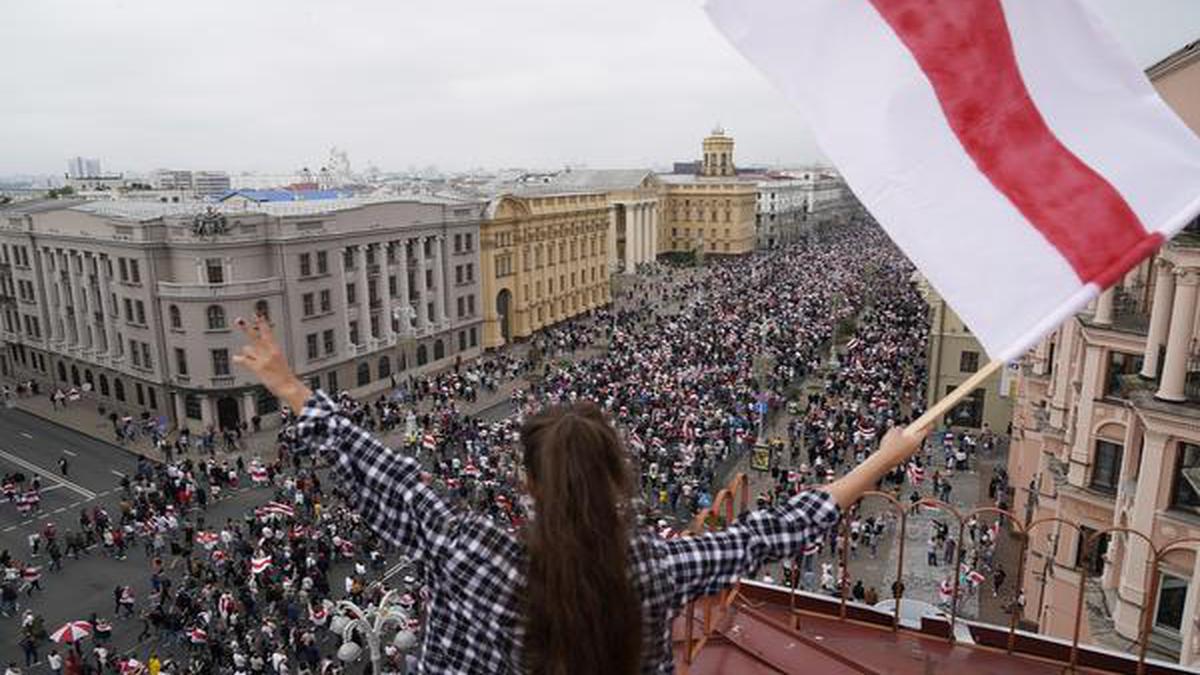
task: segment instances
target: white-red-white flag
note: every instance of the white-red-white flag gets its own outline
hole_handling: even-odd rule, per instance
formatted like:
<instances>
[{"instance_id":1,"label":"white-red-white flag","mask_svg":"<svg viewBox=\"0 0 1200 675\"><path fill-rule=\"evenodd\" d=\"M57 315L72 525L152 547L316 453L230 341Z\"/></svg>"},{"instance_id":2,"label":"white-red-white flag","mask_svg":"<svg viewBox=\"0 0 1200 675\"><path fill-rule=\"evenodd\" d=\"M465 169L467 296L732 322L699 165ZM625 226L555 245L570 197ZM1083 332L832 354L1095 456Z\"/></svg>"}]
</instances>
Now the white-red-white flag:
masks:
<instances>
[{"instance_id":1,"label":"white-red-white flag","mask_svg":"<svg viewBox=\"0 0 1200 675\"><path fill-rule=\"evenodd\" d=\"M1080 0L709 0L708 11L715 24L809 119L819 144L875 218L965 321L994 359L1012 360L1137 264L1200 212L1200 141L1160 99L1142 72Z\"/></svg>"}]
</instances>

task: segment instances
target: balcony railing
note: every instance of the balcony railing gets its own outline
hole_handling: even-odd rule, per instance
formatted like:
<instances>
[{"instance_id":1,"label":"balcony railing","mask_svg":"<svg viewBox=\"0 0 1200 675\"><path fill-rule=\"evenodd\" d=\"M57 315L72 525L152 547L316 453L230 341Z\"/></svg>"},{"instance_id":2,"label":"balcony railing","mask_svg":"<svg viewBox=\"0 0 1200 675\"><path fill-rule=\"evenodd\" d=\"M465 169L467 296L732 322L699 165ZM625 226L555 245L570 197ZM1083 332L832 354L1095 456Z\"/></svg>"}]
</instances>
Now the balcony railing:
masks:
<instances>
[{"instance_id":1,"label":"balcony railing","mask_svg":"<svg viewBox=\"0 0 1200 675\"><path fill-rule=\"evenodd\" d=\"M158 289L159 295L167 298L190 299L214 299L234 297L273 294L282 292L282 280L277 277L263 279L219 284L186 284L170 282L158 282Z\"/></svg>"},{"instance_id":2,"label":"balcony railing","mask_svg":"<svg viewBox=\"0 0 1200 675\"><path fill-rule=\"evenodd\" d=\"M777 628L786 631L793 647L814 652L814 657L831 658L859 672L877 672L850 650L839 650L803 634L803 622L849 622L858 627L873 627L877 635L908 633L928 639L935 638L970 649L981 647L1013 657L1007 672L1021 672L1021 662L1050 660L1065 665L1064 672L1181 673L1189 669L1159 661L1149 665L1146 659L1153 635L1154 602L1143 602L1138 624L1139 634L1130 647L1119 651L1080 644L1081 622L1089 618L1083 601L1089 589L1083 571L1091 569L1101 541L1117 537L1142 540L1147 545L1150 569L1145 598L1157 598L1160 567L1169 554L1194 550L1200 540L1189 538L1155 544L1146 534L1122 526L1093 531L1061 518L1021 519L1013 512L985 506L966 511L930 498L906 505L890 494L872 491L865 493L859 509L872 502L895 516L898 547L890 612L885 612L850 599L851 543L849 518L842 518L835 558L844 574L833 597L799 591L803 558L793 560L791 588L738 583L716 595L690 602L683 610L675 633L677 660L685 674L710 642L718 648L736 647L744 636L725 634L731 625L739 631L733 615L743 615L750 624L763 617L764 596L773 595L772 603L778 604L783 597L790 606L791 625ZM905 546L912 516L930 510L939 512L936 517L947 521L958 542L967 542L967 522L975 517L982 528L993 527L999 540L1007 536L1019 543L1018 569L1011 578L1019 588L1024 583L1029 543L1037 536L1052 534L1061 529L1074 530L1082 551L1078 588L1074 600L1073 636L1070 642L1017 629L1026 607L1016 601L1007 604L1008 627L960 621L961 573L954 573L953 587L946 601L948 620L926 615L916 628L900 619L905 590ZM746 474L737 474L726 488L717 493L712 505L696 516L689 531L695 535L721 529L749 506L750 486ZM952 570L961 570L967 546L957 546ZM968 642L958 642L963 634L970 634ZM805 672L799 663L795 672Z\"/></svg>"}]
</instances>

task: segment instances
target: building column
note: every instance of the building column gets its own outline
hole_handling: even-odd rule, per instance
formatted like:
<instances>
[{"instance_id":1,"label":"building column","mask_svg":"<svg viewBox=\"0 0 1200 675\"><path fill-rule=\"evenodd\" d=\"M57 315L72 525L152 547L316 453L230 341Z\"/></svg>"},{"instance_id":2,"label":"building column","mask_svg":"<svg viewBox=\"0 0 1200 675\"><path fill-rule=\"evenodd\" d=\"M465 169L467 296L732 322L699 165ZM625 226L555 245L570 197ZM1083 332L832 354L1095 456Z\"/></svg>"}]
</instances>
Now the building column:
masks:
<instances>
[{"instance_id":1,"label":"building column","mask_svg":"<svg viewBox=\"0 0 1200 675\"><path fill-rule=\"evenodd\" d=\"M381 338L384 345L391 345L393 338L393 325L390 278L391 274L391 267L389 261L389 256L392 249L392 242L384 242L380 247L379 254L381 258L380 264L381 266L380 285L381 311Z\"/></svg>"},{"instance_id":2,"label":"building column","mask_svg":"<svg viewBox=\"0 0 1200 675\"><path fill-rule=\"evenodd\" d=\"M206 430L210 427L214 426L214 414L213 407L215 404L214 400L207 395L199 394L201 414L201 421L202 429Z\"/></svg>"},{"instance_id":3,"label":"building column","mask_svg":"<svg viewBox=\"0 0 1200 675\"><path fill-rule=\"evenodd\" d=\"M449 323L446 306L447 302L446 296L447 290L443 251L445 244L445 236L438 235L433 238L434 270L434 281L437 286L434 295L436 318L439 328L443 330L448 327Z\"/></svg>"},{"instance_id":4,"label":"building column","mask_svg":"<svg viewBox=\"0 0 1200 675\"><path fill-rule=\"evenodd\" d=\"M646 238L646 220L644 204L639 202L636 206L635 231L635 241L636 243L634 256L635 264L642 264L645 260Z\"/></svg>"},{"instance_id":5,"label":"building column","mask_svg":"<svg viewBox=\"0 0 1200 675\"><path fill-rule=\"evenodd\" d=\"M418 237L416 241L417 275L416 281L418 293L418 304L416 316L417 331L424 332L433 319L428 312L428 290L426 280L426 273L428 266L424 249L425 237Z\"/></svg>"},{"instance_id":6,"label":"building column","mask_svg":"<svg viewBox=\"0 0 1200 675\"><path fill-rule=\"evenodd\" d=\"M90 346L87 340L87 331L85 321L85 313L82 283L76 271L75 260L82 261L82 256L76 252L67 252L67 267L73 307L76 342L76 347L85 348Z\"/></svg>"},{"instance_id":7,"label":"building column","mask_svg":"<svg viewBox=\"0 0 1200 675\"><path fill-rule=\"evenodd\" d=\"M1180 402L1186 400L1185 391L1186 378L1196 311L1197 290L1200 283L1200 270L1180 268L1174 272L1177 278L1167 345L1167 353L1156 398L1167 401Z\"/></svg>"},{"instance_id":8,"label":"building column","mask_svg":"<svg viewBox=\"0 0 1200 675\"><path fill-rule=\"evenodd\" d=\"M341 301L341 309L343 320L344 339L347 348L346 353L350 355L354 353L351 341L349 299L346 286L347 277L346 277L345 254L346 249L339 248L334 250L334 278L338 281L337 292Z\"/></svg>"},{"instance_id":9,"label":"building column","mask_svg":"<svg viewBox=\"0 0 1200 675\"><path fill-rule=\"evenodd\" d=\"M1141 374L1145 379L1156 379L1159 367L1160 348L1167 336L1175 290L1175 277L1173 273L1173 265L1159 258L1155 263L1156 274L1155 279L1155 287L1149 329L1147 337Z\"/></svg>"},{"instance_id":10,"label":"building column","mask_svg":"<svg viewBox=\"0 0 1200 675\"><path fill-rule=\"evenodd\" d=\"M101 303L106 341L108 345L108 355L110 359L117 360L120 354L120 347L117 343L116 330L116 320L113 315L111 283L111 276L109 271L108 258L98 260L101 290Z\"/></svg>"},{"instance_id":11,"label":"building column","mask_svg":"<svg viewBox=\"0 0 1200 675\"><path fill-rule=\"evenodd\" d=\"M84 273L82 277L88 311L89 340L93 350L98 352L100 345L100 335L103 329L103 323L97 323L96 314L101 304L95 296L99 294L99 278L100 270L99 257L96 253L84 257ZM93 288L88 272L89 263L95 263L96 269L97 285Z\"/></svg>"},{"instance_id":12,"label":"building column","mask_svg":"<svg viewBox=\"0 0 1200 675\"><path fill-rule=\"evenodd\" d=\"M246 424L250 424L250 420L257 415L256 396L253 390L242 393L242 419Z\"/></svg>"},{"instance_id":13,"label":"building column","mask_svg":"<svg viewBox=\"0 0 1200 675\"><path fill-rule=\"evenodd\" d=\"M634 267L636 244L636 210L632 204L626 203L624 209L625 219L625 244L623 260L624 259L625 273L632 273Z\"/></svg>"},{"instance_id":14,"label":"building column","mask_svg":"<svg viewBox=\"0 0 1200 675\"><path fill-rule=\"evenodd\" d=\"M1139 536L1125 536L1126 553L1118 589L1118 600L1113 616L1116 629L1121 635L1132 638L1137 635L1140 627L1141 609L1146 599L1152 557L1147 542ZM1157 500L1167 446L1168 434L1147 428L1144 432L1144 440L1134 497L1128 527L1138 532L1152 533L1157 506Z\"/></svg>"},{"instance_id":15,"label":"building column","mask_svg":"<svg viewBox=\"0 0 1200 675\"><path fill-rule=\"evenodd\" d=\"M656 262L658 250L658 239L659 213L656 202L651 202L649 207L650 219L650 226L649 235L650 241L649 262Z\"/></svg>"},{"instance_id":16,"label":"building column","mask_svg":"<svg viewBox=\"0 0 1200 675\"><path fill-rule=\"evenodd\" d=\"M608 216L608 225L606 235L606 271L611 274L617 268L617 209L615 205L609 207Z\"/></svg>"},{"instance_id":17,"label":"building column","mask_svg":"<svg viewBox=\"0 0 1200 675\"><path fill-rule=\"evenodd\" d=\"M1076 404L1077 420L1091 420L1095 401L1103 392L1097 391L1102 378L1102 361L1103 349L1100 345L1090 344L1085 341L1083 368L1080 393ZM1087 485L1087 470L1092 461L1091 453L1092 445L1090 430L1086 428L1077 428L1075 434L1068 467L1068 478L1072 485Z\"/></svg>"},{"instance_id":18,"label":"building column","mask_svg":"<svg viewBox=\"0 0 1200 675\"><path fill-rule=\"evenodd\" d=\"M62 340L62 326L53 308L61 307L61 300L56 297L57 286L54 282L55 271L56 267L53 263L53 253L44 249L40 253L42 261L42 266L45 302L43 306L45 310L46 320L46 328L48 332L50 343L55 344Z\"/></svg>"},{"instance_id":19,"label":"building column","mask_svg":"<svg viewBox=\"0 0 1200 675\"><path fill-rule=\"evenodd\" d=\"M1093 323L1100 325L1112 325L1114 316L1114 303L1115 287L1109 287L1100 294L1097 303L1096 311L1093 317Z\"/></svg>"},{"instance_id":20,"label":"building column","mask_svg":"<svg viewBox=\"0 0 1200 675\"><path fill-rule=\"evenodd\" d=\"M65 287L62 277L62 273L69 262L64 253L58 252L54 253L55 264L54 279L60 326L60 334L64 348L72 341L72 332L74 327L67 313L69 289Z\"/></svg>"},{"instance_id":21,"label":"building column","mask_svg":"<svg viewBox=\"0 0 1200 675\"><path fill-rule=\"evenodd\" d=\"M367 243L352 248L355 258L357 270L356 296L358 300L359 310L358 315L359 345L367 345L372 339L370 321L371 312L369 290L369 282L367 264Z\"/></svg>"},{"instance_id":22,"label":"building column","mask_svg":"<svg viewBox=\"0 0 1200 675\"><path fill-rule=\"evenodd\" d=\"M402 336L411 336L413 332L413 319L407 314L411 310L410 291L408 276L408 239L399 241L397 258L399 263L398 274L398 290L401 300L400 306L402 315L400 319L401 332Z\"/></svg>"}]
</instances>

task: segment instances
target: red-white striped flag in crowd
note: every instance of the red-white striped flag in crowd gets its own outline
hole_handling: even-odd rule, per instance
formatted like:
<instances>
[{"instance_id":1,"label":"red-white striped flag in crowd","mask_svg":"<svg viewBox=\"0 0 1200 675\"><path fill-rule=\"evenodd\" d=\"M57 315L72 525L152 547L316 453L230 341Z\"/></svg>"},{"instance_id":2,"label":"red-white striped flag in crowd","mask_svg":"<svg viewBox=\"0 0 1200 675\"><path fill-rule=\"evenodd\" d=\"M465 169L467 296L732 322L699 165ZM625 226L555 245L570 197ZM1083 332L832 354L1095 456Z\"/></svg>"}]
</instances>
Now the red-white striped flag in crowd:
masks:
<instances>
[{"instance_id":1,"label":"red-white striped flag in crowd","mask_svg":"<svg viewBox=\"0 0 1200 675\"><path fill-rule=\"evenodd\" d=\"M968 572L966 577L972 586L978 586L987 578L982 573L973 569Z\"/></svg>"},{"instance_id":2,"label":"red-white striped flag in crowd","mask_svg":"<svg viewBox=\"0 0 1200 675\"><path fill-rule=\"evenodd\" d=\"M437 440L435 435L431 433L427 433L423 435L422 444L425 449L431 451L437 448Z\"/></svg>"},{"instance_id":3,"label":"red-white striped flag in crowd","mask_svg":"<svg viewBox=\"0 0 1200 675\"><path fill-rule=\"evenodd\" d=\"M716 26L808 116L819 144L879 223L970 327L994 360L1013 360L1147 256L1200 212L1200 141L1162 101L1138 67L1081 0L710 0L707 8Z\"/></svg>"},{"instance_id":4,"label":"red-white striped flag in crowd","mask_svg":"<svg viewBox=\"0 0 1200 675\"><path fill-rule=\"evenodd\" d=\"M907 474L909 479L914 485L922 483L925 477L925 468L914 462L910 462L907 468Z\"/></svg>"},{"instance_id":5,"label":"red-white striped flag in crowd","mask_svg":"<svg viewBox=\"0 0 1200 675\"><path fill-rule=\"evenodd\" d=\"M199 544L207 548L211 548L217 544L219 540L219 536L216 532L208 531L200 531L195 533L194 540Z\"/></svg>"},{"instance_id":6,"label":"red-white striped flag in crowd","mask_svg":"<svg viewBox=\"0 0 1200 675\"><path fill-rule=\"evenodd\" d=\"M250 562L250 569L253 574L259 574L267 570L272 564L272 558L269 554L264 556L252 558Z\"/></svg>"},{"instance_id":7,"label":"red-white striped flag in crowd","mask_svg":"<svg viewBox=\"0 0 1200 675\"><path fill-rule=\"evenodd\" d=\"M259 516L268 515L279 515L287 517L294 517L295 513L294 507L286 503L277 501L270 501L258 509Z\"/></svg>"}]
</instances>

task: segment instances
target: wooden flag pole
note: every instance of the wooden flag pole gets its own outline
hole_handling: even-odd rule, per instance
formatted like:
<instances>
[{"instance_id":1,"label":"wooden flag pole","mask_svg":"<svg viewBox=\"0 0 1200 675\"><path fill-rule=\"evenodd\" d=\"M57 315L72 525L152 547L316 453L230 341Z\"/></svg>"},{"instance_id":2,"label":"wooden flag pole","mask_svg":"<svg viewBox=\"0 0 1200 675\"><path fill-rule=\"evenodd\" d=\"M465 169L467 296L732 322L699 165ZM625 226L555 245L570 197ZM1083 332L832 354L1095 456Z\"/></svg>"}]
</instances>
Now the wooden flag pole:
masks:
<instances>
[{"instance_id":1,"label":"wooden flag pole","mask_svg":"<svg viewBox=\"0 0 1200 675\"><path fill-rule=\"evenodd\" d=\"M916 435L935 422L975 389L988 377L1005 366L1005 362L1000 360L992 360L934 405L916 420L906 427L904 433L909 436Z\"/></svg>"}]
</instances>

